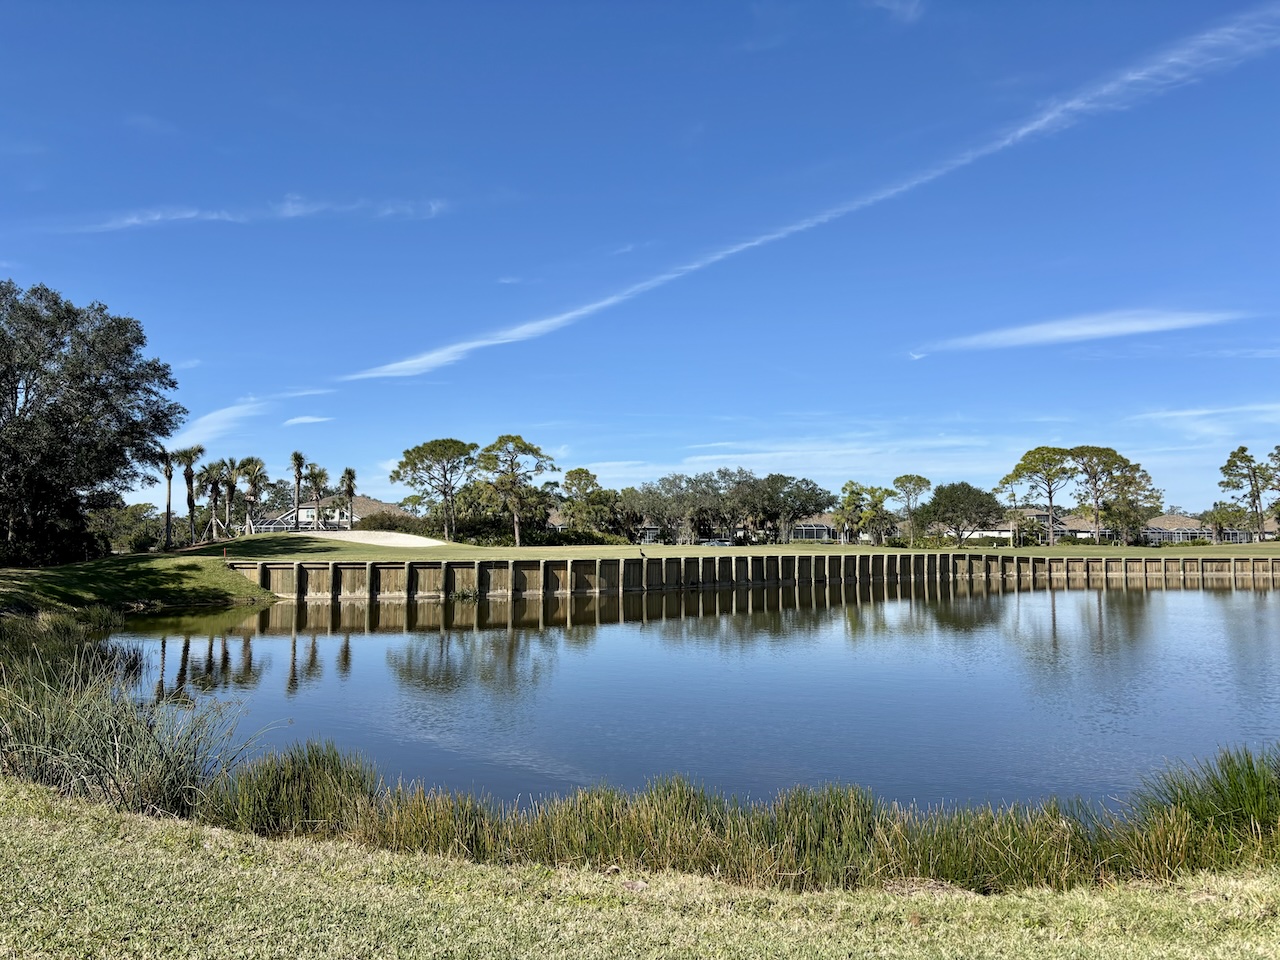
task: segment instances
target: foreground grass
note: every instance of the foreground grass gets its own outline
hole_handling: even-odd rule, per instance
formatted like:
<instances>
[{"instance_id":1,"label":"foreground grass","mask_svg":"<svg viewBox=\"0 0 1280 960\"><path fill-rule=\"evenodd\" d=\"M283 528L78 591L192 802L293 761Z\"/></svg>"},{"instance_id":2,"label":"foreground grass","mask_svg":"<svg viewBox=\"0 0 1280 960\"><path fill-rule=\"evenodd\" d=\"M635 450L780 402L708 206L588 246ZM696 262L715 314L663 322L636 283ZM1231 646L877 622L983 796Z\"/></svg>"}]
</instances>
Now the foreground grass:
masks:
<instances>
[{"instance_id":1,"label":"foreground grass","mask_svg":"<svg viewBox=\"0 0 1280 960\"><path fill-rule=\"evenodd\" d=\"M1191 875L1176 884L1083 888L1060 895L1037 889L982 898L935 884L903 884L892 890L799 894L743 888L676 874L478 866L433 856L379 852L347 843L296 839L272 841L184 822L141 817L57 797L48 790L8 779L0 780L0 957L331 957L524 956L551 957L680 956L729 957L1114 957L1119 958L1274 957L1280 938L1280 872L1260 871L1230 875Z\"/></svg>"}]
</instances>

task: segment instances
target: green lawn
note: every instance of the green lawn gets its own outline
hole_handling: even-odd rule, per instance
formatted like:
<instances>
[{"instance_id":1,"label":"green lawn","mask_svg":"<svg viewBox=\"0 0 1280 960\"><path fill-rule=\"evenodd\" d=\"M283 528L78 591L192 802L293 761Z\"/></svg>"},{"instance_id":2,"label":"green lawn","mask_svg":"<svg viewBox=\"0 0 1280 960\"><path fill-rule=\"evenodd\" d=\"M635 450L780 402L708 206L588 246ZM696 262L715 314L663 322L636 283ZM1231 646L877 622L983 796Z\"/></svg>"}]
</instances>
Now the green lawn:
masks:
<instances>
[{"instance_id":1,"label":"green lawn","mask_svg":"<svg viewBox=\"0 0 1280 960\"><path fill-rule=\"evenodd\" d=\"M162 606L221 605L267 601L270 597L239 574L228 571L221 559L254 560L315 560L504 559L516 556L534 558L610 558L648 556L654 557L741 554L862 553L895 552L887 548L849 547L833 544L798 543L742 548L652 545L498 548L487 548L456 544L422 548L390 548L318 538L301 533L253 535L168 555L154 554L129 555L41 570L0 569L0 610L75 607L97 604L124 606L143 604ZM1251 556L1280 554L1280 543L1159 549L1080 546L1020 549L973 548L974 553L1014 553L1038 556Z\"/></svg>"},{"instance_id":2,"label":"green lawn","mask_svg":"<svg viewBox=\"0 0 1280 960\"><path fill-rule=\"evenodd\" d=\"M361 958L366 957L871 957L1206 958L1275 957L1280 939L1280 874L1196 875L1170 886L1128 885L1056 894L1041 890L982 897L931 884L907 884L898 890L798 894L739 887L695 877L579 869L485 867L431 856L375 852L343 842L272 841L172 820L150 819L57 798L42 788L0 778L0 958L127 957Z\"/></svg>"},{"instance_id":3,"label":"green lawn","mask_svg":"<svg viewBox=\"0 0 1280 960\"><path fill-rule=\"evenodd\" d=\"M591 558L639 557L641 551L648 556L698 556L736 554L786 554L920 552L881 547L849 546L829 543L795 542L789 544L731 548L681 545L671 546L653 544L553 547L476 547L458 543L424 548L387 548L312 537L302 534L266 534L244 537L196 549L193 555L222 557L224 549L228 558L246 560L335 560L350 559L373 560L439 559L457 560L558 557ZM1280 543L1260 544L1173 548L1066 546L1023 548L1019 549L976 547L964 552L1017 554L1039 556L1217 556L1280 555ZM949 547L927 552L962 552Z\"/></svg>"},{"instance_id":4,"label":"green lawn","mask_svg":"<svg viewBox=\"0 0 1280 960\"><path fill-rule=\"evenodd\" d=\"M268 601L273 598L241 575L228 569L220 558L195 554L137 554L37 570L0 569L0 610L54 609L100 605L127 607L141 604L161 606L225 605Z\"/></svg>"}]
</instances>

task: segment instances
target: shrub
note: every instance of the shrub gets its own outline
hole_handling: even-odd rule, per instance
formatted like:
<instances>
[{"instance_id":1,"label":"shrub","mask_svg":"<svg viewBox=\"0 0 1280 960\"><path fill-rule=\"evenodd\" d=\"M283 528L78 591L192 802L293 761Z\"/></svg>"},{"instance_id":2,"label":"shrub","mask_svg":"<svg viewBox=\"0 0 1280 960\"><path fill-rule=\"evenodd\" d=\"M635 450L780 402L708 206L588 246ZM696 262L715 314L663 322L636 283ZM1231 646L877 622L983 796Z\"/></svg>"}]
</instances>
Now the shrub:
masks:
<instances>
[{"instance_id":1,"label":"shrub","mask_svg":"<svg viewBox=\"0 0 1280 960\"><path fill-rule=\"evenodd\" d=\"M428 531L428 523L425 519L383 511L362 518L354 524L353 529L358 530L398 532L422 536L432 536Z\"/></svg>"},{"instance_id":2,"label":"shrub","mask_svg":"<svg viewBox=\"0 0 1280 960\"><path fill-rule=\"evenodd\" d=\"M528 543L532 545L557 546L627 545L631 542L627 537L595 531L559 531L550 530L531 533L527 536ZM522 530L522 541L526 538Z\"/></svg>"}]
</instances>

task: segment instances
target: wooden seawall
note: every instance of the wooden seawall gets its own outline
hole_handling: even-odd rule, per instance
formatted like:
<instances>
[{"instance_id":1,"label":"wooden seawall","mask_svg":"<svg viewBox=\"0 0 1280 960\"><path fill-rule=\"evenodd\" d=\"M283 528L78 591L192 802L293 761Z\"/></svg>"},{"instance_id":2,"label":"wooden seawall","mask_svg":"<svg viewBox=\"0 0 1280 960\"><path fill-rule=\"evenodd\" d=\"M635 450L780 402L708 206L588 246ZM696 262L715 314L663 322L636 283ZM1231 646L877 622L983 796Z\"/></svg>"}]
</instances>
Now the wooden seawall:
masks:
<instances>
[{"instance_id":1,"label":"wooden seawall","mask_svg":"<svg viewBox=\"0 0 1280 960\"><path fill-rule=\"evenodd\" d=\"M773 554L607 559L560 559L361 561L229 561L227 565L281 598L300 600L427 600L461 596L478 599L544 596L607 595L649 591L715 590L831 583L857 584L962 581L982 581L1012 590L1050 586L1094 588L1223 583L1271 584L1280 577L1280 556L1220 558L1184 557L1044 557L940 552L930 553Z\"/></svg>"}]
</instances>

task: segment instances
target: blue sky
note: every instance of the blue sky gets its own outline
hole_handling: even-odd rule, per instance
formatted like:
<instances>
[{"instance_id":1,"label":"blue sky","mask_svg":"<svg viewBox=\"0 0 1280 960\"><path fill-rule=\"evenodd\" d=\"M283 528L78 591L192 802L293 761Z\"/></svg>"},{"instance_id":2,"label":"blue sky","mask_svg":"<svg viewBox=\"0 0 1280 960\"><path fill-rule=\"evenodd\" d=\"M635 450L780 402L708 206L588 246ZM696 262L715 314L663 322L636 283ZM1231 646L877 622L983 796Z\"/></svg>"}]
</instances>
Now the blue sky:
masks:
<instances>
[{"instance_id":1,"label":"blue sky","mask_svg":"<svg viewBox=\"0 0 1280 960\"><path fill-rule=\"evenodd\" d=\"M152 351L173 365L190 419L175 443L202 442L213 456L261 456L278 476L295 448L335 472L356 467L362 493L399 500L386 476L404 448L443 435L484 443L516 432L553 454L561 467L589 466L609 487L729 465L808 476L836 491L846 479L883 485L902 472L992 486L1032 445L1110 445L1146 466L1171 503L1201 510L1218 497L1218 468L1240 443L1262 455L1280 442L1277 299L1280 205L1280 5L1176 0L1037 4L927 0L825 2L687 3L251 4L15 3L0 12L0 276L52 286L77 303L99 300L143 322Z\"/></svg>"}]
</instances>

